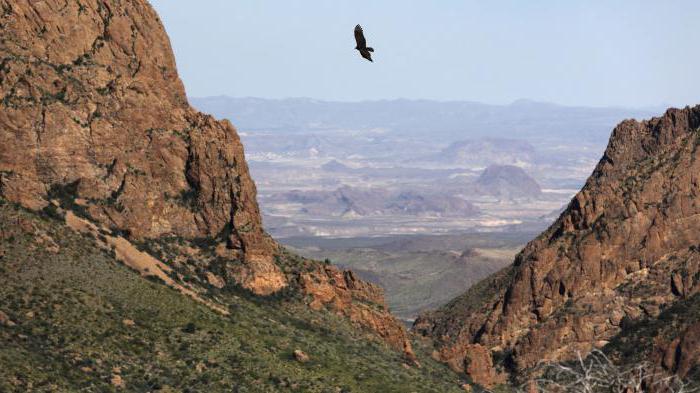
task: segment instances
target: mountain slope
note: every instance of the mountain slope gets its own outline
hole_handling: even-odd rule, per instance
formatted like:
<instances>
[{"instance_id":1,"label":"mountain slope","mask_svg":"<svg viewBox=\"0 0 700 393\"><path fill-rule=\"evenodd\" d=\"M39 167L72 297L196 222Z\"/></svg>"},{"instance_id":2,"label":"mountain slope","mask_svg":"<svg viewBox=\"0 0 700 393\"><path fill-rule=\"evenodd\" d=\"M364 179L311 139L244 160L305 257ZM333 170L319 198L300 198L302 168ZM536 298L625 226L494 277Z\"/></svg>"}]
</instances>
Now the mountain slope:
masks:
<instances>
[{"instance_id":1,"label":"mountain slope","mask_svg":"<svg viewBox=\"0 0 700 393\"><path fill-rule=\"evenodd\" d=\"M421 354L421 368L403 366L404 356L372 336L353 327L346 319L327 312L313 311L293 297L282 296L263 298L236 287L218 288L211 286L200 295L226 305L227 315L223 315L154 280L143 279L116 257L114 250L100 246L100 240L70 230L57 217L37 214L0 200L0 222L13 224L0 226L0 392L54 391L158 391L259 392L300 391L319 392L418 391L459 392L457 376ZM309 361L297 361L293 355L297 349L309 356Z\"/></svg>"},{"instance_id":2,"label":"mountain slope","mask_svg":"<svg viewBox=\"0 0 700 393\"><path fill-rule=\"evenodd\" d=\"M625 121L615 128L605 153L584 187L552 226L525 247L511 266L478 285L443 308L416 321L416 330L436 339L442 358L456 370L465 370L484 384L495 384L534 367L541 361L563 361L605 345L632 323L657 319L663 310L700 291L700 257L697 246L700 242L700 200L698 193L700 166L700 106L681 110L671 109L664 116L643 122Z\"/></svg>"},{"instance_id":3,"label":"mountain slope","mask_svg":"<svg viewBox=\"0 0 700 393\"><path fill-rule=\"evenodd\" d=\"M156 13L145 0L0 1L0 198L55 218L95 241L99 247L113 250L116 258L145 278L155 280L225 316L231 302L209 296L211 288L240 291L254 295L293 298L296 306L305 305L323 315L338 314L360 331L380 336L390 347L404 355L409 364L416 364L405 327L388 312L381 289L356 278L351 272L289 254L263 230L256 195L237 132L227 120L219 121L190 107L177 72L169 40ZM86 331L89 338L100 331ZM79 250L69 251L77 257Z\"/></svg>"}]
</instances>

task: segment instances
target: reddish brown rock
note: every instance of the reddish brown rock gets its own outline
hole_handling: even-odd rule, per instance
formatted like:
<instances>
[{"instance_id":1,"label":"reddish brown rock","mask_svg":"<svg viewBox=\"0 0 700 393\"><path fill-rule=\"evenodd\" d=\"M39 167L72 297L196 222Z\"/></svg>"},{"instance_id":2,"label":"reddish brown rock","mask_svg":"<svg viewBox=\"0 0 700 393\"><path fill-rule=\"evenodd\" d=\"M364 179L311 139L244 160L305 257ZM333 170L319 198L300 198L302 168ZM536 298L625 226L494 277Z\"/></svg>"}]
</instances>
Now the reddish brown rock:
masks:
<instances>
[{"instance_id":1,"label":"reddish brown rock","mask_svg":"<svg viewBox=\"0 0 700 393\"><path fill-rule=\"evenodd\" d=\"M190 107L177 71L169 40L155 11L145 0L17 1L0 0L0 196L34 210L50 206L60 212L73 210L89 220L92 228L110 228L125 247L162 236L216 240L215 253L226 261L224 268L203 276L213 286L223 288L229 279L258 295L271 295L296 280L301 273L291 268L283 272L276 260L282 250L262 229L254 182L250 177L239 135L228 120L219 121ZM319 299L312 307L332 302L331 308L366 328L372 329L396 348L411 353L405 330L385 309L381 290L354 278L353 273L319 269L305 277L325 284L312 288ZM11 226L12 230L22 229L19 222Z\"/></svg>"},{"instance_id":2,"label":"reddish brown rock","mask_svg":"<svg viewBox=\"0 0 700 393\"><path fill-rule=\"evenodd\" d=\"M620 332L621 320L656 317L663 308L700 290L700 283L695 282L700 263L697 246L700 242L700 133L700 106L681 110L671 109L663 117L641 122L629 120L616 127L604 155L585 185L554 224L524 248L516 258L513 266L488 279L442 309L419 318L414 326L420 333L434 337L445 361L451 364L460 364L473 355L473 345L478 344L493 353L508 353L508 362L521 371L534 367L538 362L567 360L600 346Z\"/></svg>"},{"instance_id":3,"label":"reddish brown rock","mask_svg":"<svg viewBox=\"0 0 700 393\"><path fill-rule=\"evenodd\" d=\"M350 270L343 271L333 266L318 266L315 270L301 275L300 280L302 292L310 297L309 307L318 310L325 307L341 315L348 317L353 323L376 333L395 349L403 352L409 361L417 365L415 356L406 330L397 319L389 313L385 303L382 289L375 285L358 279Z\"/></svg>"},{"instance_id":4,"label":"reddish brown rock","mask_svg":"<svg viewBox=\"0 0 700 393\"><path fill-rule=\"evenodd\" d=\"M218 121L191 108L178 75L168 38L155 12L145 1L120 2L96 0L77 2L19 0L10 2L2 1L5 12L1 18L0 71L0 195L30 208L40 208L46 205L53 190L72 185L75 198L80 199L96 223L128 232L132 239L154 238L163 235L175 235L187 238L217 237L240 249L243 259L239 269L244 285L256 292L271 293L287 284L272 258L277 246L262 230L254 183L250 177L238 135L229 121Z\"/></svg>"},{"instance_id":5,"label":"reddish brown rock","mask_svg":"<svg viewBox=\"0 0 700 393\"><path fill-rule=\"evenodd\" d=\"M225 284L224 280L221 277L214 274L210 272L206 272L206 274L207 282L211 285L215 287L220 289L224 288Z\"/></svg>"},{"instance_id":6,"label":"reddish brown rock","mask_svg":"<svg viewBox=\"0 0 700 393\"><path fill-rule=\"evenodd\" d=\"M463 356L453 356L446 352L441 354L441 358L448 359L448 364L452 370L459 372L463 371L467 373L473 381L487 388L491 388L495 386L506 382L507 374L495 370L490 351L486 348L478 344L471 344L463 348ZM445 348L447 352L451 348Z\"/></svg>"},{"instance_id":7,"label":"reddish brown rock","mask_svg":"<svg viewBox=\"0 0 700 393\"><path fill-rule=\"evenodd\" d=\"M678 337L669 343L659 345L656 357L657 363L661 365L665 370L678 375L682 378L686 377L692 368L700 366L700 321L686 328Z\"/></svg>"}]
</instances>

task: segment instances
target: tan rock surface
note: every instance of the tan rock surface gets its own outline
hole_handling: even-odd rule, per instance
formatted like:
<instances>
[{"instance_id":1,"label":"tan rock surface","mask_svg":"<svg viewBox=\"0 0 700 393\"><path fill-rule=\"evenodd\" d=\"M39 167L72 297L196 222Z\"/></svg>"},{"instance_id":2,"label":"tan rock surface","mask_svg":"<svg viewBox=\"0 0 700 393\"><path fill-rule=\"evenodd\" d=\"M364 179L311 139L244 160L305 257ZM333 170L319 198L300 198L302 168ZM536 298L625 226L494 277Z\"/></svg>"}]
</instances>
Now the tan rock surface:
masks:
<instances>
[{"instance_id":1,"label":"tan rock surface","mask_svg":"<svg viewBox=\"0 0 700 393\"><path fill-rule=\"evenodd\" d=\"M299 362L304 363L308 362L310 359L310 357L305 353L302 350L296 349L293 353L294 358Z\"/></svg>"},{"instance_id":2,"label":"tan rock surface","mask_svg":"<svg viewBox=\"0 0 700 393\"><path fill-rule=\"evenodd\" d=\"M116 388L120 388L121 389L125 387L125 384L122 377L120 375L116 374L115 374L111 377L110 381L112 385Z\"/></svg>"}]
</instances>

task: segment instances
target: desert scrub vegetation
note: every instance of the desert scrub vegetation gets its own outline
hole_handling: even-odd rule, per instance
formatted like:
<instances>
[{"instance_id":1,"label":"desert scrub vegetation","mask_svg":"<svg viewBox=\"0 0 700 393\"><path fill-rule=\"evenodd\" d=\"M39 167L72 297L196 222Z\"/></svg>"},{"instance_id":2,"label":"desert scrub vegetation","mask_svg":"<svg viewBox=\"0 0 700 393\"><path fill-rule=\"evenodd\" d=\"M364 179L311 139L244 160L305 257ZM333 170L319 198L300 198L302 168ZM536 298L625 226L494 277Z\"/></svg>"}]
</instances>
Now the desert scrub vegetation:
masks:
<instances>
[{"instance_id":1,"label":"desert scrub vegetation","mask_svg":"<svg viewBox=\"0 0 700 393\"><path fill-rule=\"evenodd\" d=\"M402 354L391 350L382 341L352 327L348 321L329 312L315 312L294 299L260 299L230 287L217 293L217 298L229 307L230 315L221 315L166 286L145 279L115 260L110 252L98 248L93 239L72 231L55 219L30 212L0 200L0 223L24 222L31 225L12 225L13 233L0 237L0 246L5 254L0 260L0 308L15 325L0 325L0 392L48 391L139 392L153 391L204 392L459 392L461 380L458 376L426 356L420 358L422 368L404 367ZM53 251L38 243L34 232L44 232L55 241L58 249ZM297 348L309 355L309 362L298 362L292 355ZM112 381L121 381L125 387L117 390ZM25 234L20 227L31 228Z\"/></svg>"}]
</instances>

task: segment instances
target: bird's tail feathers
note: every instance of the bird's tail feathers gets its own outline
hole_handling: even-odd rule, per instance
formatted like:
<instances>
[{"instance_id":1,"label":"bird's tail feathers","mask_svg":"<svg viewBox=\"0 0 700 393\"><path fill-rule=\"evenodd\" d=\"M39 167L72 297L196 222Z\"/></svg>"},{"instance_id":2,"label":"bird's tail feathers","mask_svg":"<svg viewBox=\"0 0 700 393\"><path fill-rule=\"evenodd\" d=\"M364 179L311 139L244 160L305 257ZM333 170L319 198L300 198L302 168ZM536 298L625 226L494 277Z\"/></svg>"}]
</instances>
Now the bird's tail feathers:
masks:
<instances>
[{"instance_id":1,"label":"bird's tail feathers","mask_svg":"<svg viewBox=\"0 0 700 393\"><path fill-rule=\"evenodd\" d=\"M372 52L374 52L374 49L371 47L367 47L367 51Z\"/></svg>"}]
</instances>

